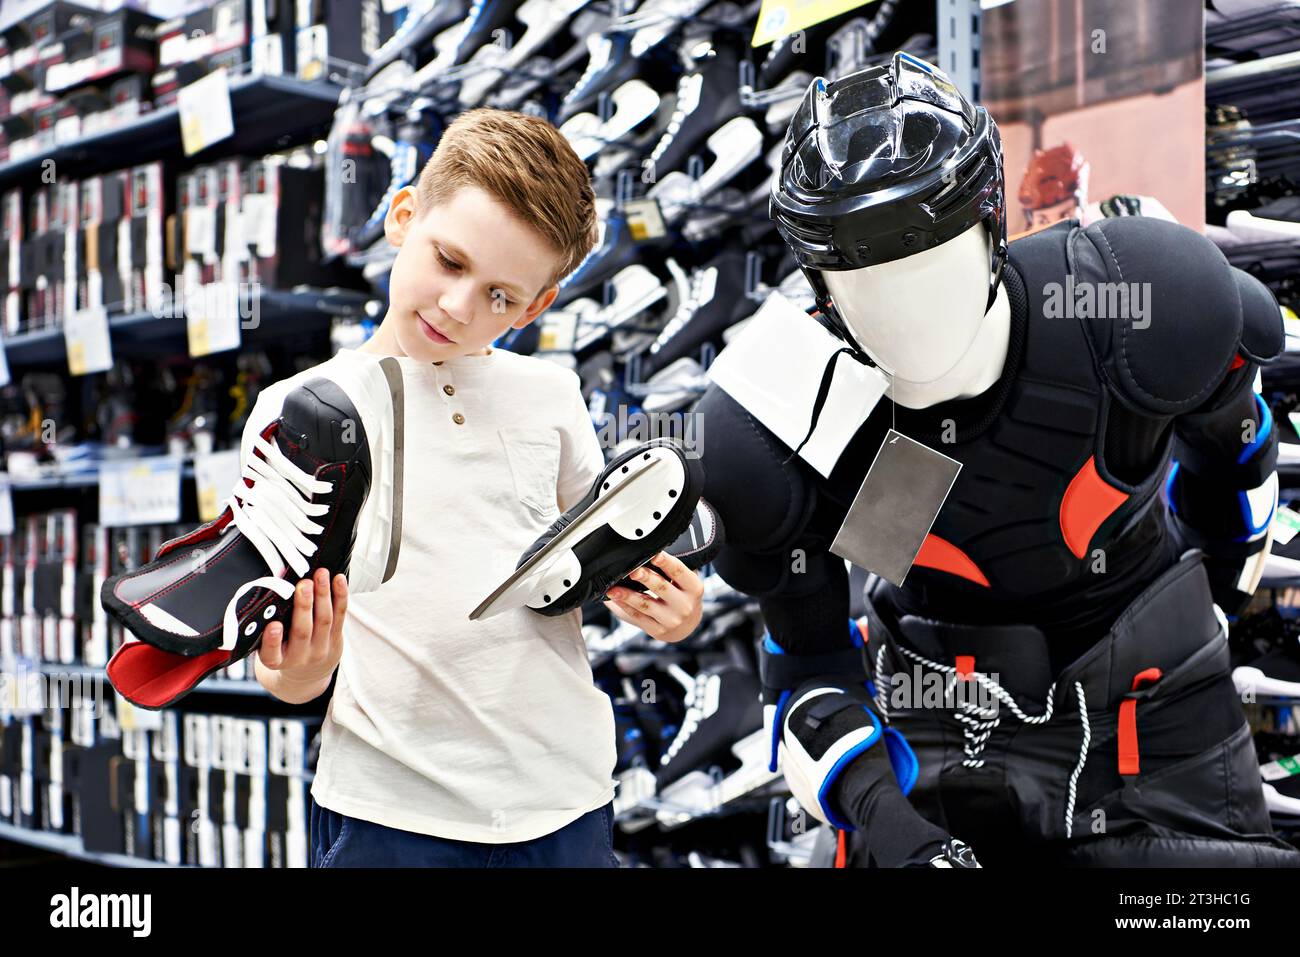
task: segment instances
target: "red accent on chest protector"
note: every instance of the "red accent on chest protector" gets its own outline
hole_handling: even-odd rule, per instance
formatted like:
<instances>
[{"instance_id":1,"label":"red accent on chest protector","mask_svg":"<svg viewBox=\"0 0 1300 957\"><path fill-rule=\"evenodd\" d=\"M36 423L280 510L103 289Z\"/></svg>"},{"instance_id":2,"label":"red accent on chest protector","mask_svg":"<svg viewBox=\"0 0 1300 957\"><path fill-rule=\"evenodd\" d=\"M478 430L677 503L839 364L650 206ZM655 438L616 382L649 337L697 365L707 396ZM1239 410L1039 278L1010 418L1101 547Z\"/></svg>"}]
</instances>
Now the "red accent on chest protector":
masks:
<instances>
[{"instance_id":1,"label":"red accent on chest protector","mask_svg":"<svg viewBox=\"0 0 1300 957\"><path fill-rule=\"evenodd\" d=\"M949 573L966 579L985 587L990 587L987 578L974 562L960 549L941 538L929 533L923 542L913 564Z\"/></svg>"},{"instance_id":2,"label":"red accent on chest protector","mask_svg":"<svg viewBox=\"0 0 1300 957\"><path fill-rule=\"evenodd\" d=\"M1129 495L1107 484L1096 471L1095 457L1090 457L1071 481L1063 497L1060 509L1060 528L1067 547L1078 558L1083 558L1094 534L1104 521L1128 499Z\"/></svg>"}]
</instances>

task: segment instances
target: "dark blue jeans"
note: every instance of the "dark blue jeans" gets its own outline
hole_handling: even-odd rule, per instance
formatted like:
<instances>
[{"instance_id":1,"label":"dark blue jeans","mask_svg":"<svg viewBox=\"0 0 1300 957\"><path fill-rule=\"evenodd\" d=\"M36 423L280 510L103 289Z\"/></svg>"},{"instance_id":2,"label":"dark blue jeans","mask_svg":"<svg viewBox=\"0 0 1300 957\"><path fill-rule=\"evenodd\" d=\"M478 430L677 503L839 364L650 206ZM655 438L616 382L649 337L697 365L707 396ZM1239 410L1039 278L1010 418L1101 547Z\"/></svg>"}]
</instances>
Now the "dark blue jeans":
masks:
<instances>
[{"instance_id":1,"label":"dark blue jeans","mask_svg":"<svg viewBox=\"0 0 1300 957\"><path fill-rule=\"evenodd\" d=\"M452 840L405 831L344 815L320 806L312 798L310 812L311 867L618 867L612 848L613 804L591 811L557 831L534 840L515 843L494 844Z\"/></svg>"}]
</instances>

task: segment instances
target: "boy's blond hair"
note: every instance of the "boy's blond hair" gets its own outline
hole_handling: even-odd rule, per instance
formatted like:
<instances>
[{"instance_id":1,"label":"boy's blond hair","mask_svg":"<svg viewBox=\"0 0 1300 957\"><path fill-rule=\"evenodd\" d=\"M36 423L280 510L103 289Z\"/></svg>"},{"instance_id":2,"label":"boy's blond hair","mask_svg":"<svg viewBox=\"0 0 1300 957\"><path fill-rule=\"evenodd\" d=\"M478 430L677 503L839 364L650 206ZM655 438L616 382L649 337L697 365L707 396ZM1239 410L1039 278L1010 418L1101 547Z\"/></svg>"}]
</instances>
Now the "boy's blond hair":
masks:
<instances>
[{"instance_id":1,"label":"boy's blond hair","mask_svg":"<svg viewBox=\"0 0 1300 957\"><path fill-rule=\"evenodd\" d=\"M436 149L419 176L416 193L421 211L449 200L463 186L479 186L541 234L560 255L560 263L547 286L553 285L573 271L594 247L598 234L595 199L588 170L559 131L546 120L519 112L488 108L475 108L459 115L445 130Z\"/></svg>"}]
</instances>

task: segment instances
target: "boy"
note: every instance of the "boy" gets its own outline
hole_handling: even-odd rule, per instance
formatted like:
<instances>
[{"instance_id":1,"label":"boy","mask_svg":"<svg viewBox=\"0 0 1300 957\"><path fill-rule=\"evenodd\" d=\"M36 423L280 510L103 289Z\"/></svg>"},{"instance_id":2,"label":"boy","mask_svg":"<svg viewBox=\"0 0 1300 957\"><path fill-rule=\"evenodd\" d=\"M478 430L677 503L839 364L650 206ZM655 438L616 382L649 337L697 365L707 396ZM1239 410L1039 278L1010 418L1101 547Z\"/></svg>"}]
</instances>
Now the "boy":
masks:
<instances>
[{"instance_id":1,"label":"boy","mask_svg":"<svg viewBox=\"0 0 1300 957\"><path fill-rule=\"evenodd\" d=\"M597 240L594 198L586 168L552 125L519 113L477 108L452 122L416 184L395 195L385 222L386 236L399 251L391 274L388 313L363 352L396 357L401 364L406 406L403 538L396 574L377 591L348 597L342 574L331 585L324 570L298 584L290 634L277 623L266 629L254 666L259 682L280 700L299 704L324 694L336 666L341 665L325 722L312 806L313 865L611 866L614 729L610 701L593 683L577 611L551 619L523 608L471 623L467 613L515 567L519 555L566 509L583 497L605 464L574 374L551 363L490 348L499 335L534 322L558 294L557 282L579 264ZM653 598L611 588L609 611L666 642L687 637L700 622L702 586L696 574L662 552L655 560L671 581L640 569L632 576L657 592ZM263 391L244 433L244 446L279 414L280 402L310 370Z\"/></svg>"}]
</instances>

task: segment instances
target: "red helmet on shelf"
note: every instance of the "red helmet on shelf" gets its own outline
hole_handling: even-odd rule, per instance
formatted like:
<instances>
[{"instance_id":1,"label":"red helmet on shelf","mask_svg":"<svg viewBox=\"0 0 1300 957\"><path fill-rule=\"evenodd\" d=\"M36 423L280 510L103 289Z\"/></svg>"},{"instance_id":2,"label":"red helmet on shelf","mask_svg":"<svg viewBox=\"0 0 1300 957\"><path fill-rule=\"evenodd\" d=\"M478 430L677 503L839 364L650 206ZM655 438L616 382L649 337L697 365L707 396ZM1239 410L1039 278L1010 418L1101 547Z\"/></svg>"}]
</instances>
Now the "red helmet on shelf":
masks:
<instances>
[{"instance_id":1,"label":"red helmet on shelf","mask_svg":"<svg viewBox=\"0 0 1300 957\"><path fill-rule=\"evenodd\" d=\"M1087 180L1090 167L1083 155L1067 142L1050 148L1036 150L1027 167L1020 184L1018 198L1022 207L1027 210L1044 209L1073 198L1082 205L1087 192Z\"/></svg>"}]
</instances>

